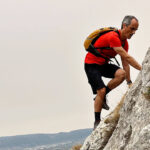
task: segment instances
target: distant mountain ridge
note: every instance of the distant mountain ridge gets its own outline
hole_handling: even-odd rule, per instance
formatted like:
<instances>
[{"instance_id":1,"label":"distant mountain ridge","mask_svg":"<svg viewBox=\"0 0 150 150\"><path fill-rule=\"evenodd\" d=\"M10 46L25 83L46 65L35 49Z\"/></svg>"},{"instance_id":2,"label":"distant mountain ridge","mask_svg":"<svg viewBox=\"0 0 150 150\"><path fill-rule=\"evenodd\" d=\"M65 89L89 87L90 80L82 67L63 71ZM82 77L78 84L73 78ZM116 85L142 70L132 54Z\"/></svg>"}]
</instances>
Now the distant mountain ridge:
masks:
<instances>
[{"instance_id":1,"label":"distant mountain ridge","mask_svg":"<svg viewBox=\"0 0 150 150\"><path fill-rule=\"evenodd\" d=\"M92 129L79 129L81 130L77 130L69 132L62 132L54 134L38 134L22 135L14 136L0 137L0 150L41 150L55 150L55 149L59 150L60 147L60 150L66 150L71 146L74 144L78 143L81 144L85 139L92 131Z\"/></svg>"}]
</instances>

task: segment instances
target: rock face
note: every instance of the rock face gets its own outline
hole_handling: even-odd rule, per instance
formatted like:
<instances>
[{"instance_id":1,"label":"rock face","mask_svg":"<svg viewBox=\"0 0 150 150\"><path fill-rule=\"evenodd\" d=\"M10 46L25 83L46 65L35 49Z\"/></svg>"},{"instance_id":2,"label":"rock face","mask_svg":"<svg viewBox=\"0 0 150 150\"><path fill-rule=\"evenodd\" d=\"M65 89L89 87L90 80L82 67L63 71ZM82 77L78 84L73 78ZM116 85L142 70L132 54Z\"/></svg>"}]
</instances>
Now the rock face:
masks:
<instances>
[{"instance_id":1,"label":"rock face","mask_svg":"<svg viewBox=\"0 0 150 150\"><path fill-rule=\"evenodd\" d=\"M139 74L135 82L132 87L128 90L121 102L112 113L107 116L99 125L95 131L93 131L91 135L87 138L82 147L81 150L150 150L150 49L149 49L143 62L142 66L142 70Z\"/></svg>"}]
</instances>

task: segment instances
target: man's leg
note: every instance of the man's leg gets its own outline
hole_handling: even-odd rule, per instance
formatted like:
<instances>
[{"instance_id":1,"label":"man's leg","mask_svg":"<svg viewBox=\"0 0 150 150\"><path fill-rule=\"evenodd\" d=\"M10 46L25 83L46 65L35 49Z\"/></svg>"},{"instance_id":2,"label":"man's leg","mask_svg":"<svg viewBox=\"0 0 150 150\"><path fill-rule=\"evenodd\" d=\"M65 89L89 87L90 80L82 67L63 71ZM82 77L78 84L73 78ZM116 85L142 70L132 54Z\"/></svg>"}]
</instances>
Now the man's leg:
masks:
<instances>
[{"instance_id":1,"label":"man's leg","mask_svg":"<svg viewBox=\"0 0 150 150\"><path fill-rule=\"evenodd\" d=\"M94 129L95 129L100 122L101 120L101 111L103 102L106 92L106 88L102 88L98 90L97 91L97 95L94 102L94 106L95 116Z\"/></svg>"},{"instance_id":2,"label":"man's leg","mask_svg":"<svg viewBox=\"0 0 150 150\"><path fill-rule=\"evenodd\" d=\"M94 102L94 108L95 112L101 112L103 101L104 98L106 93L106 88L102 88L102 89L97 90L97 95Z\"/></svg>"},{"instance_id":3,"label":"man's leg","mask_svg":"<svg viewBox=\"0 0 150 150\"><path fill-rule=\"evenodd\" d=\"M107 87L111 90L115 88L121 84L124 80L126 75L125 71L122 69L118 69L115 73L114 78L111 80L110 81L107 86ZM107 94L107 93L106 92L106 94Z\"/></svg>"},{"instance_id":4,"label":"man's leg","mask_svg":"<svg viewBox=\"0 0 150 150\"><path fill-rule=\"evenodd\" d=\"M102 79L101 70L103 70L102 66L95 64L85 64L85 71L88 78L88 81L91 86L93 93L97 95L95 99L94 106L94 111L95 119L94 128L96 123L98 125L101 119L100 117L101 113L102 105L106 89L105 90L105 85Z\"/></svg>"},{"instance_id":5,"label":"man's leg","mask_svg":"<svg viewBox=\"0 0 150 150\"><path fill-rule=\"evenodd\" d=\"M106 87L106 94L103 101L103 108L107 110L109 110L109 106L107 104L106 100L106 96L111 90L115 88L123 82L125 78L125 71L122 69L118 69L115 73L114 78L110 81Z\"/></svg>"},{"instance_id":6,"label":"man's leg","mask_svg":"<svg viewBox=\"0 0 150 150\"><path fill-rule=\"evenodd\" d=\"M97 95L95 99L94 106L95 114L95 118L94 129L96 128L99 123L101 118L100 118L102 106L103 102L105 98L105 95L109 93L110 91L111 90L117 87L118 86L124 81L126 73L125 72L123 69L118 69L115 73L114 77L108 84L106 88L104 88L97 90ZM98 115L99 113L99 117Z\"/></svg>"}]
</instances>

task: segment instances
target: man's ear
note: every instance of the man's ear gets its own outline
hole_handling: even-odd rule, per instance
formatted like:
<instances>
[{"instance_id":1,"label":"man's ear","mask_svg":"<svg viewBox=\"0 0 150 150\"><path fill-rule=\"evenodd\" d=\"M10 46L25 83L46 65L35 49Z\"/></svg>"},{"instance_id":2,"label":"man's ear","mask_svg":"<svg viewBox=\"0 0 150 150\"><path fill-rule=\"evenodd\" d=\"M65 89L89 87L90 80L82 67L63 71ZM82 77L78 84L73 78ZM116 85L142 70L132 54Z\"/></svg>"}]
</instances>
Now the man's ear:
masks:
<instances>
[{"instance_id":1,"label":"man's ear","mask_svg":"<svg viewBox=\"0 0 150 150\"><path fill-rule=\"evenodd\" d=\"M123 29L127 27L127 26L124 22L123 25Z\"/></svg>"}]
</instances>

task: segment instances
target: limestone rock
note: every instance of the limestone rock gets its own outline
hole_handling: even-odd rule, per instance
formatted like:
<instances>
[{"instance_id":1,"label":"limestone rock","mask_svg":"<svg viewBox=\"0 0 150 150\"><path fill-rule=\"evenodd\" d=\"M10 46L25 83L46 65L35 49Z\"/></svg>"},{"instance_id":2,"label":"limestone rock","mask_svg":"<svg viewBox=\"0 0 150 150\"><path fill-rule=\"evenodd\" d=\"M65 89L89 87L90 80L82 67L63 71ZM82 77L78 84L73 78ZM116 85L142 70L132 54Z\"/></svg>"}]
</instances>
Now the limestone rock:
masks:
<instances>
[{"instance_id":1,"label":"limestone rock","mask_svg":"<svg viewBox=\"0 0 150 150\"><path fill-rule=\"evenodd\" d=\"M95 131L93 131L91 135L87 138L82 147L81 150L150 150L150 49L149 49L144 60L142 64L142 69L133 85L125 95L121 102L112 113L107 116L100 124Z\"/></svg>"}]
</instances>

